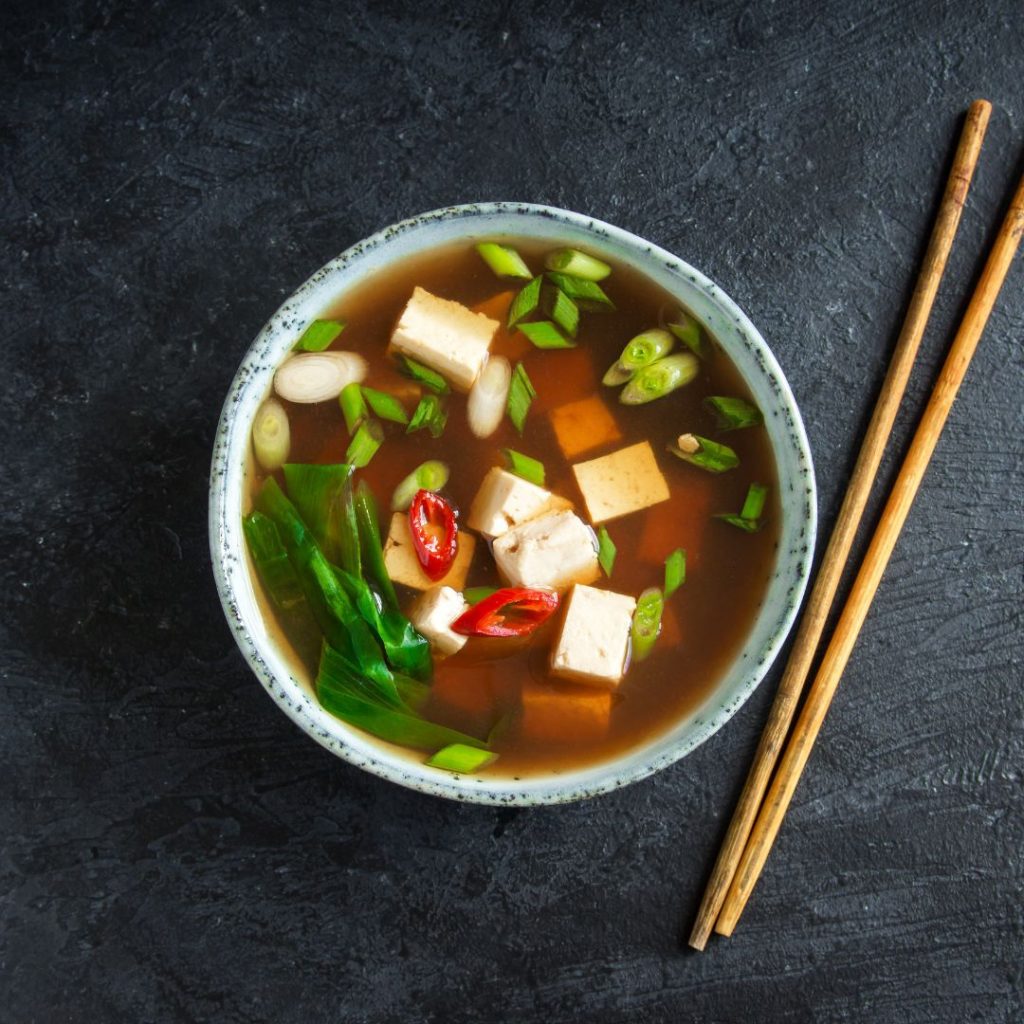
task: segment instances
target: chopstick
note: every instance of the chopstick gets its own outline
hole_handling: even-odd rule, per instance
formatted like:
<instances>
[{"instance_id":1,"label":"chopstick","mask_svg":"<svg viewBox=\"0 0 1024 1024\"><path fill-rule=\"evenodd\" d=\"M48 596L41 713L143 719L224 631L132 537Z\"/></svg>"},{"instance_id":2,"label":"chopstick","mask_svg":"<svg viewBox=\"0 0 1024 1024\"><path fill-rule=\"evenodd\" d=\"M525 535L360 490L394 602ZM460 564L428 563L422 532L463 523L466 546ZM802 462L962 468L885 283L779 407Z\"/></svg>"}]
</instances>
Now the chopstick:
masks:
<instances>
[{"instance_id":1,"label":"chopstick","mask_svg":"<svg viewBox=\"0 0 1024 1024\"><path fill-rule=\"evenodd\" d=\"M1022 177L910 446L834 632L752 832L714 930L730 936L762 870L865 618L935 447L1024 232L1024 181Z\"/></svg>"},{"instance_id":2,"label":"chopstick","mask_svg":"<svg viewBox=\"0 0 1024 1024\"><path fill-rule=\"evenodd\" d=\"M721 909L790 726L816 650L903 395L947 261L990 116L992 104L978 99L969 109L927 249L902 328L834 528L742 792L711 875L688 944L703 951Z\"/></svg>"}]
</instances>

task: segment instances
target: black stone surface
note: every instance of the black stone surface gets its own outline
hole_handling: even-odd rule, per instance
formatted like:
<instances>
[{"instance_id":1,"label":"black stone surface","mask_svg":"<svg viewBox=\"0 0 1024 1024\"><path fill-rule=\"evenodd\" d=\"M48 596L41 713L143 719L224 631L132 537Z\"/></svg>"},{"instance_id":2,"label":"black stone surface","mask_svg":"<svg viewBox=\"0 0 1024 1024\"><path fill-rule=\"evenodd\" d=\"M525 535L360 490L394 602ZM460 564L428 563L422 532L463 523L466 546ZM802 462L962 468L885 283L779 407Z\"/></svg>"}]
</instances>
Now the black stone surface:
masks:
<instances>
[{"instance_id":1,"label":"black stone surface","mask_svg":"<svg viewBox=\"0 0 1024 1024\"><path fill-rule=\"evenodd\" d=\"M460 806L406 792L339 763L285 720L246 669L218 608L205 539L208 458L221 400L248 342L284 296L325 260L387 223L449 202L498 198L537 201L588 212L652 239L705 270L742 304L772 344L802 405L818 467L823 527L830 526L895 335L966 106L980 94L996 104L982 159L893 450L902 452L1020 168L1024 140L1024 20L1019 3L723 3L285 4L184 0L144 4L6 3L2 24L3 324L2 676L0 680L0 1020L14 1022L590 1021L1020 1021L1024 1012L1022 617L1022 346L1024 303L1020 260L1011 272L761 884L734 938L699 956L680 948L778 679L778 670L727 728L682 763L626 791L582 805L524 812Z\"/></svg>"}]
</instances>

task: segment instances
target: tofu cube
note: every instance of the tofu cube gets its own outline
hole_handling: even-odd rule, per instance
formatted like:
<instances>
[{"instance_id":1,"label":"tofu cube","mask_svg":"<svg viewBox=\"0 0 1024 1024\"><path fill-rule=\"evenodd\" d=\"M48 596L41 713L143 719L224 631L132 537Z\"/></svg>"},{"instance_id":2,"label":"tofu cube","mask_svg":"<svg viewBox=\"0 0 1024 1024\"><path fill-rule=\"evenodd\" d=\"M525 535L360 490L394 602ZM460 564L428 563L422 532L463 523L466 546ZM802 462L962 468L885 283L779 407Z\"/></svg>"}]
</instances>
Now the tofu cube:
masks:
<instances>
[{"instance_id":1,"label":"tofu cube","mask_svg":"<svg viewBox=\"0 0 1024 1024\"><path fill-rule=\"evenodd\" d=\"M451 625L469 606L461 593L448 586L435 586L421 595L414 603L409 612L409 619L419 632L430 642L435 653L446 656L457 653L465 644L468 638L451 630Z\"/></svg>"},{"instance_id":2,"label":"tofu cube","mask_svg":"<svg viewBox=\"0 0 1024 1024\"><path fill-rule=\"evenodd\" d=\"M578 584L572 590L558 639L552 651L551 670L554 675L580 683L612 689L617 688L623 677L628 650L632 618L636 603L633 597Z\"/></svg>"},{"instance_id":3,"label":"tofu cube","mask_svg":"<svg viewBox=\"0 0 1024 1024\"><path fill-rule=\"evenodd\" d=\"M522 691L522 734L532 739L556 742L591 741L600 739L608 732L614 695L609 691L586 687L551 684L543 685L531 682L525 684Z\"/></svg>"},{"instance_id":4,"label":"tofu cube","mask_svg":"<svg viewBox=\"0 0 1024 1024\"><path fill-rule=\"evenodd\" d=\"M571 502L498 467L494 467L486 475L473 501L466 522L469 527L489 537L498 537L511 528L555 510L572 508Z\"/></svg>"},{"instance_id":5,"label":"tofu cube","mask_svg":"<svg viewBox=\"0 0 1024 1024\"><path fill-rule=\"evenodd\" d=\"M391 336L391 349L418 361L442 374L457 390L468 391L485 363L499 322L483 314L475 313L460 303L438 297L417 286L405 307Z\"/></svg>"},{"instance_id":6,"label":"tofu cube","mask_svg":"<svg viewBox=\"0 0 1024 1024\"><path fill-rule=\"evenodd\" d=\"M492 550L500 573L513 586L564 589L574 583L589 583L598 578L600 572L594 535L578 516L567 510L558 510L528 521L505 532L493 542Z\"/></svg>"},{"instance_id":7,"label":"tofu cube","mask_svg":"<svg viewBox=\"0 0 1024 1024\"><path fill-rule=\"evenodd\" d=\"M461 592L464 588L475 547L476 540L471 534L460 531L457 553L452 566L447 575L440 580L433 581L423 571L414 547L407 514L399 512L393 514L383 554L386 568L391 579L396 583L421 591L444 585Z\"/></svg>"},{"instance_id":8,"label":"tofu cube","mask_svg":"<svg viewBox=\"0 0 1024 1024\"><path fill-rule=\"evenodd\" d=\"M573 470L592 522L597 524L629 514L667 500L669 496L668 485L658 466L650 442L645 441L585 462L574 464Z\"/></svg>"},{"instance_id":9,"label":"tofu cube","mask_svg":"<svg viewBox=\"0 0 1024 1024\"><path fill-rule=\"evenodd\" d=\"M558 407L551 412L552 424L561 450L567 458L574 458L583 453L621 439L621 433L611 412L606 404L600 397L593 395Z\"/></svg>"}]
</instances>

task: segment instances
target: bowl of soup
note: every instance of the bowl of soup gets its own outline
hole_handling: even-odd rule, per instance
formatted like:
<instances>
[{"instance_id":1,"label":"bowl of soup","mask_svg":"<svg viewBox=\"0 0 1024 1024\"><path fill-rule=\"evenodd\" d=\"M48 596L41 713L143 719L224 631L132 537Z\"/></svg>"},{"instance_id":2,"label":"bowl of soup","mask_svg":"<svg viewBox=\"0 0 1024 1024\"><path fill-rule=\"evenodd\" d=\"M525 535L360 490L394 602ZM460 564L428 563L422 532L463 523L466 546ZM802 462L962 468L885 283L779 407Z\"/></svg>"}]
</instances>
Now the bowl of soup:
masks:
<instances>
[{"instance_id":1,"label":"bowl of soup","mask_svg":"<svg viewBox=\"0 0 1024 1024\"><path fill-rule=\"evenodd\" d=\"M394 225L349 249L314 274L275 312L244 357L224 405L213 455L210 498L211 557L222 605L241 650L265 689L293 721L337 756L382 777L429 794L484 803L541 804L585 798L636 781L678 760L716 732L735 713L768 671L792 624L807 581L817 524L813 468L799 410L769 346L735 303L701 272L644 239L581 214L530 204L482 203L441 209Z\"/></svg>"}]
</instances>

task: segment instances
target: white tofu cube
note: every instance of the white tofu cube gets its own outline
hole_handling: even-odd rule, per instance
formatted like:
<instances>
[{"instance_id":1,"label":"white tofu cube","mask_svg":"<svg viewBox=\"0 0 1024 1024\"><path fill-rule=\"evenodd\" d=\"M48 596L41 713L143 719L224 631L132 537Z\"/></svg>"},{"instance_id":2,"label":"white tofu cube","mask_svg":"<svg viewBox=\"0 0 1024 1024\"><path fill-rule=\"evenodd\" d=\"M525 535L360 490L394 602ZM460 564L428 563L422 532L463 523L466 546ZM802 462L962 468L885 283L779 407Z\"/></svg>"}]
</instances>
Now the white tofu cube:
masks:
<instances>
[{"instance_id":1,"label":"white tofu cube","mask_svg":"<svg viewBox=\"0 0 1024 1024\"><path fill-rule=\"evenodd\" d=\"M439 372L457 389L465 392L469 390L486 361L493 338L499 323L483 314L475 313L460 303L438 297L417 286L405 307L391 336L391 348Z\"/></svg>"},{"instance_id":2,"label":"white tofu cube","mask_svg":"<svg viewBox=\"0 0 1024 1024\"><path fill-rule=\"evenodd\" d=\"M498 537L511 528L555 510L572 508L571 502L498 467L494 467L486 475L474 499L466 522L469 527L489 537Z\"/></svg>"},{"instance_id":3,"label":"white tofu cube","mask_svg":"<svg viewBox=\"0 0 1024 1024\"><path fill-rule=\"evenodd\" d=\"M670 496L667 483L658 466L650 442L644 441L607 455L574 465L573 470L592 522L598 524L648 507L667 500Z\"/></svg>"},{"instance_id":4,"label":"white tofu cube","mask_svg":"<svg viewBox=\"0 0 1024 1024\"><path fill-rule=\"evenodd\" d=\"M447 575L440 580L431 580L422 569L414 547L407 514L399 512L393 514L383 554L386 568L390 577L394 582L423 592L441 584L459 591L463 590L473 556L476 541L472 534L460 531L456 556Z\"/></svg>"},{"instance_id":5,"label":"white tofu cube","mask_svg":"<svg viewBox=\"0 0 1024 1024\"><path fill-rule=\"evenodd\" d=\"M634 597L577 584L571 593L559 636L551 656L551 671L556 676L581 683L613 689L617 688L623 677L628 652L632 618L636 603Z\"/></svg>"},{"instance_id":6,"label":"white tofu cube","mask_svg":"<svg viewBox=\"0 0 1024 1024\"><path fill-rule=\"evenodd\" d=\"M575 582L590 583L600 575L596 542L592 531L570 510L557 510L508 530L493 542L492 550L500 573L513 586L564 589Z\"/></svg>"},{"instance_id":7,"label":"white tofu cube","mask_svg":"<svg viewBox=\"0 0 1024 1024\"><path fill-rule=\"evenodd\" d=\"M429 640L435 653L447 656L457 653L467 641L467 637L453 632L450 626L469 606L461 593L448 586L437 586L423 593L414 603L409 612L409 619L419 632Z\"/></svg>"}]
</instances>

